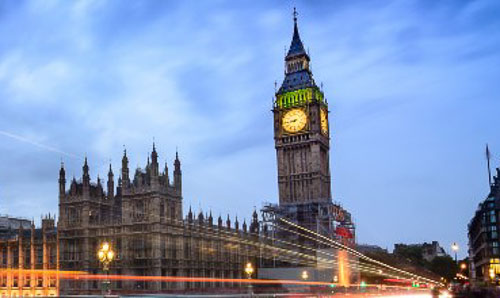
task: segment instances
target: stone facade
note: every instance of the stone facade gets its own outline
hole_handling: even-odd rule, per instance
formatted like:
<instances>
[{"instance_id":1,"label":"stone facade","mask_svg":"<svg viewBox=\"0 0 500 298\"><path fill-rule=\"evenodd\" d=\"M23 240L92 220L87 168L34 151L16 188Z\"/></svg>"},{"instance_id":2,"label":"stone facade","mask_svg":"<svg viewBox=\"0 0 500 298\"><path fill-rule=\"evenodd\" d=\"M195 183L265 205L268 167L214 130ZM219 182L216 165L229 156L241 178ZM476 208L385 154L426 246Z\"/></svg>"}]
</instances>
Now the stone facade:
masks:
<instances>
[{"instance_id":1,"label":"stone facade","mask_svg":"<svg viewBox=\"0 0 500 298\"><path fill-rule=\"evenodd\" d=\"M110 273L125 276L153 276L242 278L244 264L256 256L255 235L259 234L259 225L256 213L248 231L245 221L241 230L237 218L232 226L229 216L224 223L220 216L215 224L212 214L199 214L195 217L190 209L187 217L183 219L182 202L182 179L181 164L177 154L174 163L173 180L169 180L169 173L167 164L160 173L157 153L154 144L151 157L144 170L136 169L132 180L129 176L128 158L125 151L122 160L121 174L116 189L114 185L114 174L110 166L106 187L107 192L98 177L97 183L90 182L89 167L85 158L82 180L78 182L73 178L67 191L64 167L60 169L59 219L58 226L61 254L61 268L65 270L79 270L91 273L101 273L101 268L96 256L101 241L109 241L117 253L117 259L111 264ZM164 292L221 286L212 282L194 283L130 280L126 279L111 283L112 291L116 293L149 292ZM88 293L101 293L100 281L65 281L61 282L61 291L65 294ZM247 240L253 241L249 245Z\"/></svg>"},{"instance_id":2,"label":"stone facade","mask_svg":"<svg viewBox=\"0 0 500 298\"><path fill-rule=\"evenodd\" d=\"M471 283L479 285L490 284L500 285L500 243L499 239L500 221L500 168L496 168L496 175L491 183L488 195L480 202L474 215L468 224L469 254L469 266Z\"/></svg>"},{"instance_id":3,"label":"stone facade","mask_svg":"<svg viewBox=\"0 0 500 298\"><path fill-rule=\"evenodd\" d=\"M0 217L0 268L0 297L59 296L59 276L55 274L55 270L59 269L59 254L57 242L57 232L55 226L55 219L49 215L42 219L42 228L35 228L34 223L24 219Z\"/></svg>"}]
</instances>

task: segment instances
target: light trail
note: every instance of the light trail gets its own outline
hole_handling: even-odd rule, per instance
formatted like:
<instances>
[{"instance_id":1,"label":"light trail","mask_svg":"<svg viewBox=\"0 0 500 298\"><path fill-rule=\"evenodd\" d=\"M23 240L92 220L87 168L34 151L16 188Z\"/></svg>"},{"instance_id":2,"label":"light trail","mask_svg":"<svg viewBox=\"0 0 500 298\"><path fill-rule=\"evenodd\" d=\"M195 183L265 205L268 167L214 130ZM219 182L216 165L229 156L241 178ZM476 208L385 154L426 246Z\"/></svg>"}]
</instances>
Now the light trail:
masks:
<instances>
[{"instance_id":1,"label":"light trail","mask_svg":"<svg viewBox=\"0 0 500 298\"><path fill-rule=\"evenodd\" d=\"M429 282L436 285L444 285L437 281L429 279L425 277L409 272L400 269L384 263L366 256L363 254L355 250L340 243L322 235L310 230L303 227L294 223L292 223L284 219L280 218L280 220L290 225L307 232L311 234L317 235L317 236L326 240L338 246L359 257L380 265L398 272L400 272L403 274L418 278Z\"/></svg>"},{"instance_id":2,"label":"light trail","mask_svg":"<svg viewBox=\"0 0 500 298\"><path fill-rule=\"evenodd\" d=\"M395 278L399 278L399 275L396 273L393 274L387 273L387 270L380 272L382 268L387 269L381 266L379 267L370 266L370 263L364 263L363 266L360 260L358 263L351 264L349 261L346 265L350 268L359 270L365 272L372 273L377 275L391 277ZM340 249L335 247L330 243L323 241L317 239L313 237L293 230L287 229L283 227L278 225L274 225L276 228L293 233L297 235L317 242L321 244L327 245L331 248ZM320 250L295 244L295 246L299 246L303 248L315 251L329 256L337 260L339 256ZM332 259L329 263L336 264L340 264Z\"/></svg>"},{"instance_id":3,"label":"light trail","mask_svg":"<svg viewBox=\"0 0 500 298\"><path fill-rule=\"evenodd\" d=\"M248 256L261 257L265 259L277 258L279 260L295 263L306 266L310 266L327 269L334 268L330 265L339 263L334 260L337 256L332 254L326 253L322 251L289 242L284 240L248 233L248 238L243 238L238 234L230 230L222 229L215 229L210 226L198 225L195 219L192 223L188 223L191 228L189 231L198 235L207 235L207 230L212 238L227 242L231 242L254 247L251 249L247 250ZM249 239L253 237L260 239L266 239L273 242L280 242L289 245L322 253L330 256L334 259L326 259L296 251L263 243L260 241L253 241ZM391 274L386 271L380 274L378 267L372 267L367 264L363 265L356 263L352 264L348 262L347 266L365 272L383 276L398 278L399 276L395 274ZM331 245L315 238L289 230L294 233L325 244L331 246ZM272 256L262 255L261 250L272 250ZM184 231L183 227L177 227L173 226L173 228L179 231ZM298 257L307 259L310 261L305 261L297 258ZM176 220L174 222L180 223L184 221ZM203 232L198 229L203 226ZM112 236L118 236L116 234ZM235 249L241 249L239 247Z\"/></svg>"},{"instance_id":4,"label":"light trail","mask_svg":"<svg viewBox=\"0 0 500 298\"><path fill-rule=\"evenodd\" d=\"M0 269L0 274L14 274L12 275L20 274L37 274L58 275L83 275L88 274L87 272L83 271L70 271L51 269L47 270L41 269L28 269L8 268L4 268Z\"/></svg>"},{"instance_id":5,"label":"light trail","mask_svg":"<svg viewBox=\"0 0 500 298\"><path fill-rule=\"evenodd\" d=\"M91 274L84 271L45 270L37 269L0 269L0 274L11 274L14 276L19 275L40 274L50 276L58 276L63 279L84 280L121 280L150 281L177 282L211 282L234 283L268 284L308 285L313 286L336 286L336 283L315 281L291 280L272 279L222 278L190 277L168 276L150 276L128 275L117 275L95 274ZM352 287L379 287L379 284L353 284ZM402 288L407 289L407 286L388 285L382 285L387 288Z\"/></svg>"},{"instance_id":6,"label":"light trail","mask_svg":"<svg viewBox=\"0 0 500 298\"><path fill-rule=\"evenodd\" d=\"M292 262L302 265L331 269L333 264L339 264L335 260L337 256L323 251L263 235L258 235L248 232L246 237L241 237L241 233L231 230L226 230L226 228L216 229L214 225L203 224L199 225L195 217L192 223L188 223L191 229L186 229L180 225L186 225L185 220L173 220L172 223L179 223L179 227L171 226L178 231L188 231L194 234L202 235L206 236L207 230L212 238L225 242L233 243L237 246L228 250L240 250L240 255L244 255L246 250L247 257L260 257L266 259L275 259ZM315 238L304 234L277 226L282 229L287 230L301 236L306 237L315 241L329 246L329 247L346 250L356 256L360 257L360 261L353 264L350 262L345 265L361 271L383 276L399 278L401 274L411 276L416 281L422 283L422 281L428 279L369 258L354 250L322 235L313 232L297 225L295 227L309 233L318 235ZM332 257L332 259L327 259L297 251L263 243L261 240L268 240L268 242L283 244L304 249ZM374 267L366 263L362 264L361 262L366 260L375 263L385 269L381 273L379 267ZM215 250L211 244L210 240L207 240L208 246L207 250ZM113 238L120 235L115 234L107 236ZM270 257L265 254L266 250L271 252ZM294 224L281 219L288 224L294 226ZM318 238L328 239L328 242L323 241ZM260 239L254 242L251 238ZM391 274L391 271L400 272ZM242 248L238 245L248 246ZM203 226L203 230L199 229ZM101 236L106 237L106 235Z\"/></svg>"},{"instance_id":7,"label":"light trail","mask_svg":"<svg viewBox=\"0 0 500 298\"><path fill-rule=\"evenodd\" d=\"M7 274L14 277L34 275L65 280L84 281L88 280L111 281L134 281L157 282L168 282L172 283L176 282L199 283L219 283L265 285L286 285L293 286L294 291L305 291L297 294L303 294L311 290L311 287L331 287L333 292L335 288L338 293L342 293L343 289L348 289L358 291L350 294L355 296L359 294L365 296L370 295L370 291L377 291L377 296L381 296L385 290L400 290L405 291L405 295L400 297L429 297L428 295L424 296L415 296L414 294L408 295L410 292L425 292L430 289L424 288L411 288L407 286L376 284L365 284L361 283L353 284L346 288L342 287L337 283L314 281L272 279L220 278L192 277L166 276L153 276L121 275L92 274L82 271L76 271L25 269L0 269L0 276ZM397 297L393 293L387 297ZM295 286L305 286L306 288L297 287ZM267 287L264 289L273 290Z\"/></svg>"}]
</instances>

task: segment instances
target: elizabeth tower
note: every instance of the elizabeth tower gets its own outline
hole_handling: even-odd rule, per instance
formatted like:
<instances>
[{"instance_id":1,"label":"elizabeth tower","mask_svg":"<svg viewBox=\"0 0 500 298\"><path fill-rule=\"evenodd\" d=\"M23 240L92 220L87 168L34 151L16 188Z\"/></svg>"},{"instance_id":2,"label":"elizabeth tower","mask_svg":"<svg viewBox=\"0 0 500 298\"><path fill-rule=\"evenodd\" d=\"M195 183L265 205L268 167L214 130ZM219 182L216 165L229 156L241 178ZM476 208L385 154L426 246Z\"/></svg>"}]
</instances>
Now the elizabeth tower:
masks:
<instances>
[{"instance_id":1,"label":"elizabeth tower","mask_svg":"<svg viewBox=\"0 0 500 298\"><path fill-rule=\"evenodd\" d=\"M279 205L292 205L308 203L331 202L331 182L329 164L329 135L328 106L323 93L314 81L310 66L310 58L304 47L299 35L297 23L297 15L294 11L294 29L293 38L288 52L285 58L285 75L282 85L276 93L273 111L274 117L274 130L275 146L277 154L279 194Z\"/></svg>"}]
</instances>

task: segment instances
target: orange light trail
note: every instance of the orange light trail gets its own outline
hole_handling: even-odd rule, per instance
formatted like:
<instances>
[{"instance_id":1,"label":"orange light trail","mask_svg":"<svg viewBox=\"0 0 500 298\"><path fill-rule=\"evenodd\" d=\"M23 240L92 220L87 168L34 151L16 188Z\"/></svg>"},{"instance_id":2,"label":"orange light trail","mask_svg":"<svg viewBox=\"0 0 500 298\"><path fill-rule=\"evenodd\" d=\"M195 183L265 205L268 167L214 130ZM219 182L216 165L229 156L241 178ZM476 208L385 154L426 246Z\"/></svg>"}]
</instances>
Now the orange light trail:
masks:
<instances>
[{"instance_id":1,"label":"orange light trail","mask_svg":"<svg viewBox=\"0 0 500 298\"><path fill-rule=\"evenodd\" d=\"M52 269L54 270L33 269L18 269L12 268L10 269L0 269L0 275L6 274L19 275L37 274L54 275L83 275L88 273L84 271L68 271L58 270Z\"/></svg>"},{"instance_id":2,"label":"orange light trail","mask_svg":"<svg viewBox=\"0 0 500 298\"><path fill-rule=\"evenodd\" d=\"M179 282L211 282L234 283L259 284L278 284L297 285L320 286L340 286L336 283L316 281L286 280L256 279L215 278L195 277L162 276L147 276L125 275L90 274L83 271L42 270L6 269L0 269L0 275L7 274L17 275L40 274L52 276L57 276L62 279L85 280L123 280L146 281ZM383 285L384 287L393 288L408 288L404 286L388 285ZM366 284L366 286L381 286L376 284ZM352 285L353 286L360 286L360 284Z\"/></svg>"}]
</instances>

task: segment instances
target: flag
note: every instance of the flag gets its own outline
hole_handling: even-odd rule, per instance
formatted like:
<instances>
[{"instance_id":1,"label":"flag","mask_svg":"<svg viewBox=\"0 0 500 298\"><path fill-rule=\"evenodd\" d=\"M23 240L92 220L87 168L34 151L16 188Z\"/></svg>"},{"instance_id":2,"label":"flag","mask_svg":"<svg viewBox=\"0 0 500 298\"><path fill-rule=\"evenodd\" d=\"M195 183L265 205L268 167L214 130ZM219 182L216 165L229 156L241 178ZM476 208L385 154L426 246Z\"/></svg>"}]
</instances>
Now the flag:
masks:
<instances>
[{"instance_id":1,"label":"flag","mask_svg":"<svg viewBox=\"0 0 500 298\"><path fill-rule=\"evenodd\" d=\"M490 164L491 154L489 150L488 144L486 144L486 156L487 160L488 174L489 183L490 187L492 185L491 172Z\"/></svg>"}]
</instances>

